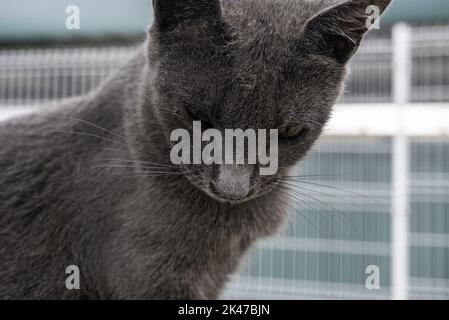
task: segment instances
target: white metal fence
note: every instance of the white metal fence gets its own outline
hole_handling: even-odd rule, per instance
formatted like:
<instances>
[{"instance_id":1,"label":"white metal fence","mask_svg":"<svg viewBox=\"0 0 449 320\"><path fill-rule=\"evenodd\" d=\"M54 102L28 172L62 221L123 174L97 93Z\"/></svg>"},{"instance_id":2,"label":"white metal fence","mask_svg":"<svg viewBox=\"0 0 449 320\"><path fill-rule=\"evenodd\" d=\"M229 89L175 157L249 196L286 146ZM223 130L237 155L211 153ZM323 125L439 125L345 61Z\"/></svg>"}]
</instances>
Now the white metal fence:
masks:
<instances>
[{"instance_id":1,"label":"white metal fence","mask_svg":"<svg viewBox=\"0 0 449 320\"><path fill-rule=\"evenodd\" d=\"M436 298L449 299L449 46L449 26L411 28L396 27L392 37L372 38L366 41L352 64L347 93L339 105L325 135L297 170L304 177L301 201L292 205L289 225L280 237L262 242L252 251L226 290L225 298L329 298L333 299L348 298ZM0 118L33 106L86 92L103 80L125 60L135 48L114 46L101 48L22 50L0 50ZM380 288L371 290L365 286L367 266L377 266L380 273Z\"/></svg>"}]
</instances>

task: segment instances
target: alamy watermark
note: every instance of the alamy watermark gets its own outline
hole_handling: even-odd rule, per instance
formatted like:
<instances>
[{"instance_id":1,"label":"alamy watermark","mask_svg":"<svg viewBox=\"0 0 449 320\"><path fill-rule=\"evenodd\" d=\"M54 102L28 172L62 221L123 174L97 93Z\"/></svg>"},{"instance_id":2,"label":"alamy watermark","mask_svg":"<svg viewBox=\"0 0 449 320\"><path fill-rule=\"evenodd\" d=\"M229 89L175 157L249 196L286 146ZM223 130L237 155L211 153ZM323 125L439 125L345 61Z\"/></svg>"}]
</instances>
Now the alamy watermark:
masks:
<instances>
[{"instance_id":1,"label":"alamy watermark","mask_svg":"<svg viewBox=\"0 0 449 320\"><path fill-rule=\"evenodd\" d=\"M380 288L380 268L376 265L368 265L365 270L365 274L368 275L365 282L365 287L369 290L379 290Z\"/></svg>"},{"instance_id":2,"label":"alamy watermark","mask_svg":"<svg viewBox=\"0 0 449 320\"><path fill-rule=\"evenodd\" d=\"M172 148L170 155L171 162L176 165L185 164L204 164L208 165L217 164L260 164L260 175L274 175L278 169L278 129L272 129L270 130L262 129L257 130L251 129L244 130L240 129L228 129L224 130L224 138L221 131L216 129L208 129L202 132L201 121L194 121L193 125L192 138L189 131L185 129L177 129L172 132L170 137L170 141L177 142ZM245 151L245 143L247 147Z\"/></svg>"},{"instance_id":3,"label":"alamy watermark","mask_svg":"<svg viewBox=\"0 0 449 320\"><path fill-rule=\"evenodd\" d=\"M76 5L68 5L65 11L66 17L65 23L66 29L71 30L80 30L80 8Z\"/></svg>"},{"instance_id":4,"label":"alamy watermark","mask_svg":"<svg viewBox=\"0 0 449 320\"><path fill-rule=\"evenodd\" d=\"M70 290L79 290L80 288L80 270L78 266L74 265L70 265L66 267L65 273L69 275L66 279L65 284L67 289Z\"/></svg>"},{"instance_id":5,"label":"alamy watermark","mask_svg":"<svg viewBox=\"0 0 449 320\"><path fill-rule=\"evenodd\" d=\"M380 22L381 10L378 6L372 5L371 5L366 8L366 14L368 14L369 15L366 22L366 27L368 30L375 29L380 29Z\"/></svg>"}]
</instances>

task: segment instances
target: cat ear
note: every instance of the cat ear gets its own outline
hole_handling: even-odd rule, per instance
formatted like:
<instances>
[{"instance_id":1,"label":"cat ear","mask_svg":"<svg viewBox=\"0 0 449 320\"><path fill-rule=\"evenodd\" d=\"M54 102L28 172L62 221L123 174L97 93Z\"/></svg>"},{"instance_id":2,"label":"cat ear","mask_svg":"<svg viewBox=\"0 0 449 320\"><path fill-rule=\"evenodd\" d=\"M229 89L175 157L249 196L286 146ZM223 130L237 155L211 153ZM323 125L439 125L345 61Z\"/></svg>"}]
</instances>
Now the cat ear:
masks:
<instances>
[{"instance_id":1,"label":"cat ear","mask_svg":"<svg viewBox=\"0 0 449 320\"><path fill-rule=\"evenodd\" d=\"M182 23L186 23L198 20L210 21L212 22L220 20L221 16L221 4L220 0L153 0L154 18L155 16L155 24L160 31L169 31Z\"/></svg>"},{"instance_id":2,"label":"cat ear","mask_svg":"<svg viewBox=\"0 0 449 320\"><path fill-rule=\"evenodd\" d=\"M356 51L363 37L374 24L375 21L386 9L392 0L350 0L334 6L309 19L305 26L304 32L304 36L308 43L314 44L314 47L320 51L319 53L335 58L339 63L346 63Z\"/></svg>"}]
</instances>

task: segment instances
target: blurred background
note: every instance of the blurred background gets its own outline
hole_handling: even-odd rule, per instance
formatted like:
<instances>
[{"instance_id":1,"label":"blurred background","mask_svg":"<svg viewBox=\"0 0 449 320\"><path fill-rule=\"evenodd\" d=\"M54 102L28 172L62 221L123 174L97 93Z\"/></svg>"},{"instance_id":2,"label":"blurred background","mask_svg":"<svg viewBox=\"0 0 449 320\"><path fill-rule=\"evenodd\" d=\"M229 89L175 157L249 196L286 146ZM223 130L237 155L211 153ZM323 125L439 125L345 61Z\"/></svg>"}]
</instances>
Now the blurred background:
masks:
<instances>
[{"instance_id":1,"label":"blurred background","mask_svg":"<svg viewBox=\"0 0 449 320\"><path fill-rule=\"evenodd\" d=\"M449 2L445 0L395 0L389 11L381 21L380 28L372 31L353 61L345 96L336 107L334 116L322 139L298 168L301 179L301 194L291 206L290 222L281 236L261 242L248 256L226 290L223 298L260 299L449 299ZM151 0L0 0L0 121L67 97L85 93L95 87L122 64L145 37L145 29L152 17ZM73 11L65 12L70 5L77 5L80 15L80 28L68 30L66 21Z\"/></svg>"}]
</instances>

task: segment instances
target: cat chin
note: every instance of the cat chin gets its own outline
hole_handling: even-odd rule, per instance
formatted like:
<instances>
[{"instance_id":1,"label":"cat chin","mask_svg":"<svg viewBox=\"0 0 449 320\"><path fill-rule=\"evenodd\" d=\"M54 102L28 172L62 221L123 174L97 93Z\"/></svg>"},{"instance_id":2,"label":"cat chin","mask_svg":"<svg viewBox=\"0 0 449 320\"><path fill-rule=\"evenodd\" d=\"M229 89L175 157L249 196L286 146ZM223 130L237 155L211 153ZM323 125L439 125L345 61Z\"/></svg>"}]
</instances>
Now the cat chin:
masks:
<instances>
[{"instance_id":1,"label":"cat chin","mask_svg":"<svg viewBox=\"0 0 449 320\"><path fill-rule=\"evenodd\" d=\"M240 199L234 199L226 198L216 194L211 191L207 190L209 191L205 191L205 192L209 197L218 202L225 204L229 204L236 205L244 203L254 199L257 198L257 195L253 195L251 194L244 197Z\"/></svg>"},{"instance_id":2,"label":"cat chin","mask_svg":"<svg viewBox=\"0 0 449 320\"><path fill-rule=\"evenodd\" d=\"M215 193L211 190L208 190L202 189L203 192L212 199L220 203L225 204L237 205L249 202L255 200L268 194L276 189L277 184L275 182L275 184L266 189L262 191L255 192L254 190L250 191L250 193L244 197L240 199L233 199L227 198Z\"/></svg>"}]
</instances>

